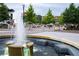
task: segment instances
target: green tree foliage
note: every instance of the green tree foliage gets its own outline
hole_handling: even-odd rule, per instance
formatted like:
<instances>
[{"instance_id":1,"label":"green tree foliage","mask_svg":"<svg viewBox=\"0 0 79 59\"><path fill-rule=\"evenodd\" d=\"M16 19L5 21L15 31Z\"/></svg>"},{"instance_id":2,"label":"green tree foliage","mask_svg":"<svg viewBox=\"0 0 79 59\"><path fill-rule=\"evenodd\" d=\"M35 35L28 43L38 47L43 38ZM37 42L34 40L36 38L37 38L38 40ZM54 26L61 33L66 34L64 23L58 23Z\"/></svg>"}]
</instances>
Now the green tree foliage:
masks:
<instances>
[{"instance_id":1,"label":"green tree foliage","mask_svg":"<svg viewBox=\"0 0 79 59\"><path fill-rule=\"evenodd\" d=\"M0 3L0 21L8 20L9 18L9 11L7 10L9 10L7 6L5 4L1 3Z\"/></svg>"},{"instance_id":2,"label":"green tree foliage","mask_svg":"<svg viewBox=\"0 0 79 59\"><path fill-rule=\"evenodd\" d=\"M76 9L76 25L77 23L76 29L79 30L79 5Z\"/></svg>"},{"instance_id":3,"label":"green tree foliage","mask_svg":"<svg viewBox=\"0 0 79 59\"><path fill-rule=\"evenodd\" d=\"M63 16L62 21L66 24L68 29L72 29L70 28L75 29L79 30L77 29L79 29L79 5L77 8L72 2L69 7L70 8L65 8L67 9L63 12ZM73 24L73 25L72 26L72 24Z\"/></svg>"},{"instance_id":4,"label":"green tree foliage","mask_svg":"<svg viewBox=\"0 0 79 59\"><path fill-rule=\"evenodd\" d=\"M42 18L42 16L41 15L37 15L37 23L41 24Z\"/></svg>"},{"instance_id":5,"label":"green tree foliage","mask_svg":"<svg viewBox=\"0 0 79 59\"><path fill-rule=\"evenodd\" d=\"M62 15L58 17L58 20L59 24L63 24L63 15Z\"/></svg>"},{"instance_id":6,"label":"green tree foliage","mask_svg":"<svg viewBox=\"0 0 79 59\"><path fill-rule=\"evenodd\" d=\"M43 21L42 22L43 24L47 24L54 23L54 16L52 15L52 11L49 9L46 15L46 16L43 17Z\"/></svg>"},{"instance_id":7,"label":"green tree foliage","mask_svg":"<svg viewBox=\"0 0 79 59\"><path fill-rule=\"evenodd\" d=\"M79 5L76 9L76 23L79 24Z\"/></svg>"},{"instance_id":8,"label":"green tree foliage","mask_svg":"<svg viewBox=\"0 0 79 59\"><path fill-rule=\"evenodd\" d=\"M29 24L36 23L37 23L36 16L35 12L34 14L34 10L31 4L28 8L28 10L26 10L24 17L24 22L28 22Z\"/></svg>"},{"instance_id":9,"label":"green tree foliage","mask_svg":"<svg viewBox=\"0 0 79 59\"><path fill-rule=\"evenodd\" d=\"M63 22L67 24L67 23L72 24L76 24L77 23L77 19L76 16L77 18L76 10L77 10L74 4L72 2L69 7L70 8L66 8L66 9L63 13Z\"/></svg>"}]
</instances>

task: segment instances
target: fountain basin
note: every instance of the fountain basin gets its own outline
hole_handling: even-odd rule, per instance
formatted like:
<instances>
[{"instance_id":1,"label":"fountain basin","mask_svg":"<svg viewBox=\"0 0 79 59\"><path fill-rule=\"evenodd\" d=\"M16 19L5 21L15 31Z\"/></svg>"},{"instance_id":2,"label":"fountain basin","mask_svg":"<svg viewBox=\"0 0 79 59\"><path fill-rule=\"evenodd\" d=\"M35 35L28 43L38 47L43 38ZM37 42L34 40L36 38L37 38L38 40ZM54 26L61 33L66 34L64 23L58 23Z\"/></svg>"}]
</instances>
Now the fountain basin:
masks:
<instances>
[{"instance_id":1,"label":"fountain basin","mask_svg":"<svg viewBox=\"0 0 79 59\"><path fill-rule=\"evenodd\" d=\"M74 47L78 49L79 49L79 34L74 33L70 33L58 32L44 32L40 33L32 34L27 35L27 37L32 38L39 38L46 39L53 40L65 43Z\"/></svg>"}]
</instances>

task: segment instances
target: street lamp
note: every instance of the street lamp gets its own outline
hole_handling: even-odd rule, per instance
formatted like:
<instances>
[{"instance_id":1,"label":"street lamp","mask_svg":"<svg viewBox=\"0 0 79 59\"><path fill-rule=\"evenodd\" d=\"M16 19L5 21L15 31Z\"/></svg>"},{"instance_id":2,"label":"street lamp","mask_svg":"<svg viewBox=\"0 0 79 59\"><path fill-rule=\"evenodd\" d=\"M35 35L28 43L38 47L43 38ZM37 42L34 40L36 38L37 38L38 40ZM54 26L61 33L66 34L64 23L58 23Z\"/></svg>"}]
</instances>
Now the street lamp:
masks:
<instances>
[{"instance_id":1,"label":"street lamp","mask_svg":"<svg viewBox=\"0 0 79 59\"><path fill-rule=\"evenodd\" d=\"M24 13L25 5L23 3L22 7L23 5L23 20L24 18Z\"/></svg>"}]
</instances>

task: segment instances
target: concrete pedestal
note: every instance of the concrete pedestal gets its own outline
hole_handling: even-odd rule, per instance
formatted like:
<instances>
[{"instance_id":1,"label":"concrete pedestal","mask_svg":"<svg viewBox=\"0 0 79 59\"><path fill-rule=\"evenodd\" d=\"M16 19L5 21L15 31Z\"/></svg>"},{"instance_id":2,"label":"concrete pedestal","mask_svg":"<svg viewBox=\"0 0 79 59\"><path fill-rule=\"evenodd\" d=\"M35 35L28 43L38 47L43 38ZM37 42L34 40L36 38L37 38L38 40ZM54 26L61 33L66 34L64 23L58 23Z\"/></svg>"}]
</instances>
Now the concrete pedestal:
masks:
<instances>
[{"instance_id":1,"label":"concrete pedestal","mask_svg":"<svg viewBox=\"0 0 79 59\"><path fill-rule=\"evenodd\" d=\"M33 42L29 42L22 45L17 44L19 45L16 44L12 44L8 45L8 50L9 56L24 56L25 51L24 53L24 48L28 48L30 50L28 51L30 56L34 55L33 54Z\"/></svg>"},{"instance_id":2,"label":"concrete pedestal","mask_svg":"<svg viewBox=\"0 0 79 59\"><path fill-rule=\"evenodd\" d=\"M30 56L33 56L33 42L30 42L26 44L30 51Z\"/></svg>"}]
</instances>

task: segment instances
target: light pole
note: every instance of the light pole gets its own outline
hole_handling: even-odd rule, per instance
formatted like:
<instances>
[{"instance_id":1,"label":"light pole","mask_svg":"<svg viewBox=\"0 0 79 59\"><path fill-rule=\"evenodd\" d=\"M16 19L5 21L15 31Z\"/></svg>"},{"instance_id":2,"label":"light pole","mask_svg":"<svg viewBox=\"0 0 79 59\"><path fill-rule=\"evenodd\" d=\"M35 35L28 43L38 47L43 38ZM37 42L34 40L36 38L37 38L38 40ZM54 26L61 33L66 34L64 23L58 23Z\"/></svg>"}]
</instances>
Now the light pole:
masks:
<instances>
[{"instance_id":1,"label":"light pole","mask_svg":"<svg viewBox=\"0 0 79 59\"><path fill-rule=\"evenodd\" d=\"M22 7L23 5L23 21L24 19L24 13L25 5L23 3Z\"/></svg>"}]
</instances>

